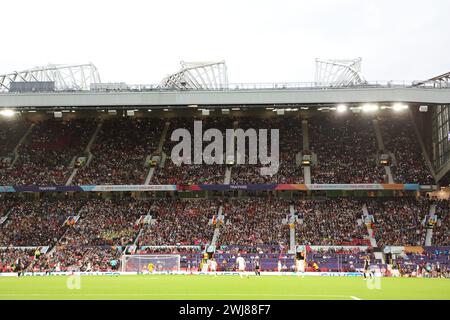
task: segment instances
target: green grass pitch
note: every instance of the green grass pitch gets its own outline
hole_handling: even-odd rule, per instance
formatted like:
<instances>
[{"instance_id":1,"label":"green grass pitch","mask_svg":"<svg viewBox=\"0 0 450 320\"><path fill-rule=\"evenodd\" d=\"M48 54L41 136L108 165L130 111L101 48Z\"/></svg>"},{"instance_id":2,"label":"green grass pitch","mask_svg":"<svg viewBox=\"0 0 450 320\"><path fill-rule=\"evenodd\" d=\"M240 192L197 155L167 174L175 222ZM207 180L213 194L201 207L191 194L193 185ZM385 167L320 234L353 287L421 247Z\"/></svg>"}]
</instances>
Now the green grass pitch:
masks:
<instances>
[{"instance_id":1,"label":"green grass pitch","mask_svg":"<svg viewBox=\"0 0 450 320\"><path fill-rule=\"evenodd\" d=\"M241 278L237 276L206 276L184 275L138 275L134 276L81 276L79 289L69 289L67 283L74 285L74 281L65 276L11 278L7 277L0 278L0 299L162 299L166 300L185 299L192 300L209 299L232 300L247 299L251 300L300 299L323 299L327 300L336 299L344 300L391 299L450 299L450 279L392 278L381 278L378 289L369 289L366 282L360 277L307 277L303 278L294 276L270 276Z\"/></svg>"}]
</instances>

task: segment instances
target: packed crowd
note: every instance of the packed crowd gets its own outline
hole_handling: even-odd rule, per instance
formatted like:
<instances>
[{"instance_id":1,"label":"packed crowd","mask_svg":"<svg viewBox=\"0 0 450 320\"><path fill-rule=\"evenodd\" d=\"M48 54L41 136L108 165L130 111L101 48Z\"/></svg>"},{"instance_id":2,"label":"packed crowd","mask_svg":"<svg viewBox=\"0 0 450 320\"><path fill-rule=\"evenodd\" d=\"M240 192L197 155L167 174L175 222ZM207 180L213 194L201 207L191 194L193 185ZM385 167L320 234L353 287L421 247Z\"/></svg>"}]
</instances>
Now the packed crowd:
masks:
<instances>
[{"instance_id":1,"label":"packed crowd","mask_svg":"<svg viewBox=\"0 0 450 320\"><path fill-rule=\"evenodd\" d=\"M72 120L48 119L36 122L30 134L18 150L19 156L13 167L6 170L3 175L0 175L0 185L65 185L73 169L70 166L73 158L83 152L95 127L95 120L89 119L76 119Z\"/></svg>"},{"instance_id":2,"label":"packed crowd","mask_svg":"<svg viewBox=\"0 0 450 320\"><path fill-rule=\"evenodd\" d=\"M128 251L127 254L151 255L152 254L156 255L173 254L191 254L198 255L202 254L202 246L194 246L186 245L188 246L180 245L159 246L155 247L147 246L135 247L133 251Z\"/></svg>"},{"instance_id":3,"label":"packed crowd","mask_svg":"<svg viewBox=\"0 0 450 320\"><path fill-rule=\"evenodd\" d=\"M217 214L218 206L216 202L207 200L179 200L177 201L157 200L149 207L149 213L152 217L152 222L144 227L142 233L138 239L138 246L171 245L202 245L210 242L214 231L214 226L211 222L212 217Z\"/></svg>"},{"instance_id":4,"label":"packed crowd","mask_svg":"<svg viewBox=\"0 0 450 320\"><path fill-rule=\"evenodd\" d=\"M7 219L0 227L0 246L49 246L56 243L66 230L64 223L67 218L80 210L83 202L64 200L65 201L49 200L44 199L40 201L17 201L9 207L9 214Z\"/></svg>"},{"instance_id":5,"label":"packed crowd","mask_svg":"<svg viewBox=\"0 0 450 320\"><path fill-rule=\"evenodd\" d=\"M139 202L128 199L122 200L91 200L85 203L78 213L81 217L80 222L68 227L67 231L58 243L70 247L79 246L124 246L132 244L138 233L140 228L139 219L142 215L147 215L149 206L146 202Z\"/></svg>"},{"instance_id":6,"label":"packed crowd","mask_svg":"<svg viewBox=\"0 0 450 320\"><path fill-rule=\"evenodd\" d=\"M0 193L0 219L2 219L2 217L6 217L6 216L9 212L15 205L19 198L13 195L5 193Z\"/></svg>"},{"instance_id":7,"label":"packed crowd","mask_svg":"<svg viewBox=\"0 0 450 320\"><path fill-rule=\"evenodd\" d=\"M87 246L59 246L53 251L47 254L39 256L39 259L34 259L28 266L27 271L34 272L66 272L80 271L84 272L97 271L105 272L112 271L120 271L120 262L122 253L121 248L106 246L97 246L93 247Z\"/></svg>"},{"instance_id":8,"label":"packed crowd","mask_svg":"<svg viewBox=\"0 0 450 320\"><path fill-rule=\"evenodd\" d=\"M378 149L372 122L363 115L353 114L345 117L327 115L308 119L310 150L304 150L303 142L302 121L301 117L202 117L168 118L164 119L119 117L105 120L90 151L92 155L87 165L79 169L72 182L79 185L104 184L142 184L148 176L149 170L148 156L159 155L157 149L166 120L170 123L163 149L166 159L163 166L155 169L152 184L215 184L224 183L226 166L200 164L176 166L171 160L172 147L179 143L170 139L172 131L179 128L187 128L193 136L193 120L203 120L203 132L210 128L218 129L223 133L227 129L235 128L250 129L279 129L280 165L277 173L271 176L262 176L260 170L263 165L236 164L232 167L231 184L288 184L304 182L304 173L297 156L300 152L317 154L318 164L311 167L312 183L382 183L388 181L384 167L378 165L377 155L381 154ZM94 118L84 119L48 119L37 121L31 132L19 149L18 156L11 169L6 162L0 161L0 185L58 185L65 184L73 170L73 157L83 155L89 158L86 147L99 122ZM434 180L428 169L411 123L391 116L387 118L378 117L385 147L384 152L393 154L392 174L396 183L434 184ZM31 124L24 117L10 121L3 120L0 124L0 158L8 156ZM210 143L203 142L203 148Z\"/></svg>"},{"instance_id":9,"label":"packed crowd","mask_svg":"<svg viewBox=\"0 0 450 320\"><path fill-rule=\"evenodd\" d=\"M281 222L286 218L290 211L289 207L290 202L286 200L272 199L245 199L243 200L236 200L224 205L225 224L221 226L220 231L219 243L225 245L231 246L235 245L256 247L263 244L270 245L284 245L289 244L289 233L288 225Z\"/></svg>"},{"instance_id":10,"label":"packed crowd","mask_svg":"<svg viewBox=\"0 0 450 320\"><path fill-rule=\"evenodd\" d=\"M218 254L275 255L288 252L290 220L286 220L293 206L297 219L295 226L298 245L367 245L367 228L361 218L363 204L367 204L369 214L373 216L372 227L378 246L407 246L424 245L425 231L424 217L428 214L431 202L425 199L406 198L386 199L368 199L362 200L342 199L293 201L280 199L250 199L230 200L222 204L216 201L208 200L135 200L128 198L117 200L86 199L82 200L60 200L42 199L38 201L20 200L13 196L1 196L3 214L10 213L0 227L0 270L11 271L11 266L19 264L29 271L51 270L55 271L80 270L84 271L101 270L105 271L118 270L120 266L120 257L125 247L135 247L131 253L150 254L176 253L188 257L199 254L212 239L215 228L219 227L220 232L217 244ZM436 212L439 221L434 228L433 246L448 246L449 222L448 217L449 201L438 201ZM334 252L317 252L313 260L323 266L327 263L334 263ZM347 255L339 258L348 270L357 265L358 255ZM23 247L49 246L49 252L36 257L34 248L20 250L11 246ZM222 225L214 219L221 204L226 221ZM414 271L413 264L406 262L403 267L405 273ZM68 223L68 217L79 216L79 220L74 224ZM176 247L152 248L147 246L172 246ZM427 255L419 259L431 260Z\"/></svg>"},{"instance_id":11,"label":"packed crowd","mask_svg":"<svg viewBox=\"0 0 450 320\"><path fill-rule=\"evenodd\" d=\"M373 216L374 220L372 228L374 231L375 238L378 246L399 246L408 245L412 246L419 245L424 245L426 231L423 224L425 216L429 213L430 204L426 199L399 198L394 199L375 199L367 203L368 213Z\"/></svg>"},{"instance_id":12,"label":"packed crowd","mask_svg":"<svg viewBox=\"0 0 450 320\"><path fill-rule=\"evenodd\" d=\"M261 164L259 160L257 165L248 164L249 160L246 157L246 164L237 164L232 167L231 183L234 184L299 184L304 183L304 177L302 168L296 160L297 154L302 151L303 147L302 122L300 118L282 118L278 117L264 118L258 118L243 117L238 119L238 127L244 130L251 129L255 129L257 135L258 147L259 149L259 138L258 134L260 129L268 129L267 144L268 157L272 146L271 142L270 129L279 129L279 167L277 172L272 175L262 175L260 169L268 165ZM248 151L250 145L246 141L246 147Z\"/></svg>"},{"instance_id":13,"label":"packed crowd","mask_svg":"<svg viewBox=\"0 0 450 320\"><path fill-rule=\"evenodd\" d=\"M308 261L313 261L317 263L321 271L348 272L354 272L362 269L364 264L364 258L368 256L370 257L372 268L377 264L374 254L369 250L362 248L343 248L321 248L313 250L308 250L306 257Z\"/></svg>"},{"instance_id":14,"label":"packed crowd","mask_svg":"<svg viewBox=\"0 0 450 320\"><path fill-rule=\"evenodd\" d=\"M449 247L428 247L421 251L406 251L401 254L395 256L392 262L393 269L398 270L400 275L406 277L444 278L450 278L450 264Z\"/></svg>"},{"instance_id":15,"label":"packed crowd","mask_svg":"<svg viewBox=\"0 0 450 320\"><path fill-rule=\"evenodd\" d=\"M390 117L380 119L380 128L382 132L384 144L386 151L394 154L395 158L395 165L391 165L393 178L396 183L417 183L425 185L434 185L435 181L428 168L415 132L411 122Z\"/></svg>"},{"instance_id":16,"label":"packed crowd","mask_svg":"<svg viewBox=\"0 0 450 320\"><path fill-rule=\"evenodd\" d=\"M437 222L433 229L433 238L432 243L436 246L450 246L450 201L446 200L437 201L436 208Z\"/></svg>"},{"instance_id":17,"label":"packed crowd","mask_svg":"<svg viewBox=\"0 0 450 320\"><path fill-rule=\"evenodd\" d=\"M225 177L225 164L213 164L209 165L205 163L199 164L194 164L194 120L202 121L202 127L203 133L209 129L218 129L224 135L226 129L233 129L234 118L224 118L208 117L206 118L176 118L170 119L170 125L163 148L167 158L166 159L163 167L156 170L152 180L152 184L179 184L183 185L200 184L223 184ZM179 141L171 141L171 133L178 128L187 129L191 135L191 164L183 164L179 166L174 163L171 158L173 147L179 143ZM202 146L202 150L211 143L203 141ZM214 152L213 156L217 156Z\"/></svg>"},{"instance_id":18,"label":"packed crowd","mask_svg":"<svg viewBox=\"0 0 450 320\"><path fill-rule=\"evenodd\" d=\"M28 268L31 264L34 259L34 249L3 248L0 248L0 272L14 272L18 271L18 267L22 266L23 269Z\"/></svg>"},{"instance_id":19,"label":"packed crowd","mask_svg":"<svg viewBox=\"0 0 450 320\"><path fill-rule=\"evenodd\" d=\"M311 168L312 182L319 184L350 183L382 183L387 182L384 167L377 166L377 155L378 149L375 134L371 120L366 119L359 115L352 115L348 117L327 117L313 118L308 120L309 126L310 147L311 151L317 154L318 161L317 165Z\"/></svg>"},{"instance_id":20,"label":"packed crowd","mask_svg":"<svg viewBox=\"0 0 450 320\"><path fill-rule=\"evenodd\" d=\"M148 156L152 156L156 154L157 149L165 123L163 120L142 118L137 119L123 118L115 118L104 121L92 148L91 152L93 156L92 160L82 168L78 170L77 174L71 184L80 185L111 184L115 185L128 184L143 184L149 171L146 161Z\"/></svg>"},{"instance_id":21,"label":"packed crowd","mask_svg":"<svg viewBox=\"0 0 450 320\"><path fill-rule=\"evenodd\" d=\"M30 125L25 119L21 118L14 118L12 119L0 119L0 157L6 157L11 155L14 149Z\"/></svg>"},{"instance_id":22,"label":"packed crowd","mask_svg":"<svg viewBox=\"0 0 450 320\"><path fill-rule=\"evenodd\" d=\"M357 245L366 244L367 240L367 230L365 225L361 218L362 214L362 202L354 200L343 199L339 200L326 200L300 201L296 207L298 217L296 227L297 240L300 245Z\"/></svg>"}]
</instances>

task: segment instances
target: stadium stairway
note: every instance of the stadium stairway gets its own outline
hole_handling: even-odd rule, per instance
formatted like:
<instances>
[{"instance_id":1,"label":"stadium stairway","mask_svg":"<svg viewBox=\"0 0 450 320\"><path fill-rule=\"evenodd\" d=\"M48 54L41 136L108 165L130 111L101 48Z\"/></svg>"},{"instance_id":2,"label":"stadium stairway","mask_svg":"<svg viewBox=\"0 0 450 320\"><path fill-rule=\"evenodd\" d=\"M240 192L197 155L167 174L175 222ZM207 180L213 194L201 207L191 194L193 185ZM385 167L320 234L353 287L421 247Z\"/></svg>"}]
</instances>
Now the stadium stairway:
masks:
<instances>
[{"instance_id":1,"label":"stadium stairway","mask_svg":"<svg viewBox=\"0 0 450 320\"><path fill-rule=\"evenodd\" d=\"M35 125L33 122L28 129L19 141L17 145L15 147L13 151L14 157L13 161L11 162L10 167L13 167L19 157L19 149L20 147L27 138L28 136L32 131Z\"/></svg>"},{"instance_id":2,"label":"stadium stairway","mask_svg":"<svg viewBox=\"0 0 450 320\"><path fill-rule=\"evenodd\" d=\"M65 185L67 186L71 185L72 182L74 177L75 177L78 171L78 169L76 168L74 168Z\"/></svg>"},{"instance_id":3,"label":"stadium stairway","mask_svg":"<svg viewBox=\"0 0 450 320\"><path fill-rule=\"evenodd\" d=\"M381 131L378 120L375 119L372 121L374 129L379 152L384 153L385 149ZM394 184L394 181L392 173L391 168L390 166L384 166L385 171L386 175L388 178L388 183L390 184Z\"/></svg>"},{"instance_id":4,"label":"stadium stairway","mask_svg":"<svg viewBox=\"0 0 450 320\"><path fill-rule=\"evenodd\" d=\"M8 210L4 216L0 217L0 226L7 220L9 216L13 209L12 208Z\"/></svg>"},{"instance_id":5,"label":"stadium stairway","mask_svg":"<svg viewBox=\"0 0 450 320\"><path fill-rule=\"evenodd\" d=\"M372 229L369 224L366 224L367 229L369 238L370 244L373 248L376 248L377 247L377 243ZM366 205L365 203L362 207L363 215L364 220L366 220L367 217L368 219L369 213Z\"/></svg>"},{"instance_id":6,"label":"stadium stairway","mask_svg":"<svg viewBox=\"0 0 450 320\"><path fill-rule=\"evenodd\" d=\"M75 223L76 224L80 218L80 216L78 215L74 215L76 216L71 216L64 220L66 221L63 222L63 227L70 219L74 218L73 219Z\"/></svg>"},{"instance_id":7,"label":"stadium stairway","mask_svg":"<svg viewBox=\"0 0 450 320\"><path fill-rule=\"evenodd\" d=\"M230 166L226 165L226 167L224 179L224 184L228 185L231 183L232 171L232 166ZM227 154L234 154L234 150L226 150L225 155L225 160L226 162L230 159L227 159ZM233 128L235 131L238 127L238 121L234 121L233 124ZM236 133L232 134L235 135L235 134ZM234 149L234 146L233 147Z\"/></svg>"},{"instance_id":8,"label":"stadium stairway","mask_svg":"<svg viewBox=\"0 0 450 320\"><path fill-rule=\"evenodd\" d=\"M309 166L307 166L303 168L303 171L305 184L311 184L311 171Z\"/></svg>"},{"instance_id":9,"label":"stadium stairway","mask_svg":"<svg viewBox=\"0 0 450 320\"><path fill-rule=\"evenodd\" d=\"M231 180L232 169L231 166L227 166L226 169L225 173L224 184L230 184Z\"/></svg>"},{"instance_id":10,"label":"stadium stairway","mask_svg":"<svg viewBox=\"0 0 450 320\"><path fill-rule=\"evenodd\" d=\"M289 233L290 241L290 253L295 253L296 251L296 232L295 228L296 224L295 223L296 219L295 208L294 210L294 205L290 205L289 211L288 221L289 225L289 229L290 235ZM292 225L293 223L293 227L291 227Z\"/></svg>"},{"instance_id":11,"label":"stadium stairway","mask_svg":"<svg viewBox=\"0 0 450 320\"><path fill-rule=\"evenodd\" d=\"M426 165L429 170L435 181L437 180L437 176L426 149L425 144L419 131L419 129L415 120L412 112L410 108L408 111L416 136L421 148L423 157L425 159Z\"/></svg>"},{"instance_id":12,"label":"stadium stairway","mask_svg":"<svg viewBox=\"0 0 450 320\"><path fill-rule=\"evenodd\" d=\"M307 120L302 120L302 124L303 142L303 151L309 150L309 133L308 124ZM312 183L311 176L311 167L307 166L303 168L303 172L305 184L310 184Z\"/></svg>"},{"instance_id":13,"label":"stadium stairway","mask_svg":"<svg viewBox=\"0 0 450 320\"><path fill-rule=\"evenodd\" d=\"M427 228L425 242L425 246L430 247L428 246L432 246L433 230L433 228ZM427 220L430 218L434 218L436 213L436 205L434 204L433 203L430 207L429 213L425 220ZM426 221L425 222L426 224Z\"/></svg>"},{"instance_id":14,"label":"stadium stairway","mask_svg":"<svg viewBox=\"0 0 450 320\"><path fill-rule=\"evenodd\" d=\"M149 214L145 215L147 216L142 216L134 223L141 225L138 233L136 237L133 242L133 245L131 246L127 246L125 250L125 252L128 252L128 247L132 247L136 248L138 245L140 239L145 228L147 228L147 226L156 223L156 219L155 219ZM141 219L147 220L147 222L142 225L140 223Z\"/></svg>"},{"instance_id":15,"label":"stadium stairway","mask_svg":"<svg viewBox=\"0 0 450 320\"><path fill-rule=\"evenodd\" d=\"M162 155L162 152L164 144L170 124L170 122L166 122L162 132L160 140L155 154ZM156 169L154 166L150 166L147 176L144 183L145 185L149 185L153 177L154 173ZM152 160L158 160L158 158L161 165L162 156L152 156Z\"/></svg>"},{"instance_id":16,"label":"stadium stairway","mask_svg":"<svg viewBox=\"0 0 450 320\"><path fill-rule=\"evenodd\" d=\"M155 171L155 167L151 166L148 173L144 183L144 185L149 185L153 177Z\"/></svg>"},{"instance_id":17,"label":"stadium stairway","mask_svg":"<svg viewBox=\"0 0 450 320\"><path fill-rule=\"evenodd\" d=\"M302 120L302 124L303 142L303 150L309 150L309 135L308 124L307 120Z\"/></svg>"},{"instance_id":18,"label":"stadium stairway","mask_svg":"<svg viewBox=\"0 0 450 320\"><path fill-rule=\"evenodd\" d=\"M138 234L135 239L133 243L133 246L136 247L138 243L138 241L140 238L144 230L144 229L145 228L141 227ZM127 249L124 251L127 252Z\"/></svg>"},{"instance_id":19,"label":"stadium stairway","mask_svg":"<svg viewBox=\"0 0 450 320\"><path fill-rule=\"evenodd\" d=\"M76 175L78 171L77 167L76 169L75 166L76 160L78 159L78 155L74 156L69 166L69 168L72 168L72 172L68 179L67 180L65 185L68 186L71 184L73 179Z\"/></svg>"},{"instance_id":20,"label":"stadium stairway","mask_svg":"<svg viewBox=\"0 0 450 320\"><path fill-rule=\"evenodd\" d=\"M88 166L91 161L93 157L92 153L91 152L91 148L96 139L97 136L103 124L101 121L97 126L97 127L89 141L84 151L84 153L88 155L88 159L85 165ZM78 171L78 168L75 168L74 163L79 156L79 155L75 156L70 165L74 168L66 183L65 185L68 186L72 184L72 182Z\"/></svg>"},{"instance_id":21,"label":"stadium stairway","mask_svg":"<svg viewBox=\"0 0 450 320\"><path fill-rule=\"evenodd\" d=\"M97 127L87 146L85 151L88 155L88 159L86 163L86 166L89 165L93 158L93 155L91 151L92 146L94 143L97 137L99 132L101 129L103 125L103 122L100 122Z\"/></svg>"},{"instance_id":22,"label":"stadium stairway","mask_svg":"<svg viewBox=\"0 0 450 320\"><path fill-rule=\"evenodd\" d=\"M52 245L48 246L49 252L47 253L51 254L56 250L61 241L61 239L63 239L68 231L69 231L70 227L67 226L67 221L69 220L69 216L63 223L63 228L65 225L65 229L63 233L60 238L58 238L56 242ZM78 224L81 220L81 216L77 214L78 215L73 216L75 221L75 224Z\"/></svg>"},{"instance_id":23,"label":"stadium stairway","mask_svg":"<svg viewBox=\"0 0 450 320\"><path fill-rule=\"evenodd\" d=\"M211 246L213 246L215 247L220 235L220 223L216 223L216 226L214 232L213 237L211 241ZM223 210L223 206L221 206L218 208L217 215L217 221L224 221Z\"/></svg>"}]
</instances>

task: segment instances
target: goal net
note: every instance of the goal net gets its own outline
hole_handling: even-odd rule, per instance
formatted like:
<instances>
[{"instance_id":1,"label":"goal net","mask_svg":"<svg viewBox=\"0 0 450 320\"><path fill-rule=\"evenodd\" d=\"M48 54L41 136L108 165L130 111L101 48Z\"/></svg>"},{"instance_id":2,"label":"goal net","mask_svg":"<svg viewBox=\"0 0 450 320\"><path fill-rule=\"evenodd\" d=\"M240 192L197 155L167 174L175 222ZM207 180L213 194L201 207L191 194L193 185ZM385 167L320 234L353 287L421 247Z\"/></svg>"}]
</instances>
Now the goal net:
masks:
<instances>
[{"instance_id":1,"label":"goal net","mask_svg":"<svg viewBox=\"0 0 450 320\"><path fill-rule=\"evenodd\" d=\"M122 272L139 272L162 271L180 271L180 255L122 255Z\"/></svg>"}]
</instances>

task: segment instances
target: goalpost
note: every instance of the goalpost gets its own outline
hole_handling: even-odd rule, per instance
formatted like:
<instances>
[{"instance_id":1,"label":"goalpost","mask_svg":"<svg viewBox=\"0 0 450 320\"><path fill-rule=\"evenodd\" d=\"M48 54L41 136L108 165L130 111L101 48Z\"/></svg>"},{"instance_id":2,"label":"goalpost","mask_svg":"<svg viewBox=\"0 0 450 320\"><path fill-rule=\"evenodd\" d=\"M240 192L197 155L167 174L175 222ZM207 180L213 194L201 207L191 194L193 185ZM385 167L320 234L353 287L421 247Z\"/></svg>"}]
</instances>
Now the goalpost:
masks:
<instances>
[{"instance_id":1,"label":"goalpost","mask_svg":"<svg viewBox=\"0 0 450 320\"><path fill-rule=\"evenodd\" d=\"M153 267L153 271L180 271L180 255L122 255L122 261L121 268L122 272L149 272L149 266Z\"/></svg>"}]
</instances>

